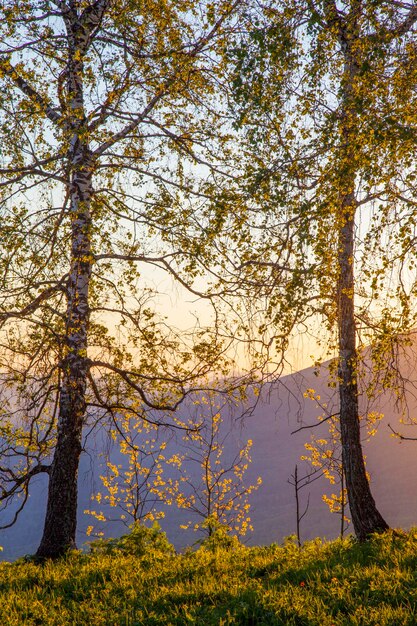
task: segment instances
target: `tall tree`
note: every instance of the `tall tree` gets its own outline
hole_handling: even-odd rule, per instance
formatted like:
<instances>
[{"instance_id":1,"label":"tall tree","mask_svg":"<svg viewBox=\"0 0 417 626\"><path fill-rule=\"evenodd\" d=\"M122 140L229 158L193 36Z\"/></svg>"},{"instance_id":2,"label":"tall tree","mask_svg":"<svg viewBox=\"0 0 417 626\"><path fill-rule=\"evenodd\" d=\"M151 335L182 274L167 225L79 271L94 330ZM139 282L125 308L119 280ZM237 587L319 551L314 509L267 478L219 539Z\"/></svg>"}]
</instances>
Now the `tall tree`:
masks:
<instances>
[{"instance_id":1,"label":"tall tree","mask_svg":"<svg viewBox=\"0 0 417 626\"><path fill-rule=\"evenodd\" d=\"M387 152L383 140L371 138L376 126L374 118L377 100L372 95L372 89L378 79L383 83L381 90L390 90L390 77L386 70L388 59L392 58L392 41L407 32L417 20L417 8L411 7L401 16L403 6L397 11L394 3L367 3L360 0L352 0L340 6L333 0L325 0L319 12L309 3L312 18L320 25L322 32L335 37L343 65L341 69L336 128L340 137L334 153L332 182L337 192L333 195L335 224L337 235L337 299L335 308L338 324L338 377L340 404L339 408L343 467L352 520L356 535L362 541L373 532L384 530L388 527L375 505L366 474L361 445L358 379L360 375L355 308L355 258L357 251L355 232L358 226L358 208L370 201L373 194L383 198L392 181L385 178L386 171L378 157ZM386 24L387 14L390 19L391 27Z\"/></svg>"},{"instance_id":2,"label":"tall tree","mask_svg":"<svg viewBox=\"0 0 417 626\"><path fill-rule=\"evenodd\" d=\"M392 65L395 54L395 44L415 27L417 9L408 3L324 0L317 3L307 1L287 3L273 2L263 6L263 13L255 12L246 38L236 46L236 66L235 93L240 115L238 122L251 141L255 137L257 142L248 171L256 170L261 189L258 193L259 204L268 216L275 214L270 198L277 198L274 223L281 225L286 222L292 230L293 246L290 255L298 261L284 265L275 259L276 273L288 284L293 284L300 265L305 268L308 281L297 304L304 311L324 318L328 346L338 354L336 379L340 401L339 414L344 472L353 525L359 539L364 540L370 533L386 529L387 525L377 509L366 476L360 439L360 352L357 345L357 313L376 309L377 285L388 266L372 267L360 241L371 219L367 217L359 223L360 213L377 201L384 205L383 216L400 200L392 190L400 169L405 164L404 153L394 152L381 131L387 100L394 107ZM281 250L281 242L275 243L272 233L264 247L272 266L274 251ZM355 266L358 259L365 269L363 275ZM359 275L362 279L361 293L358 298ZM276 311L275 303L271 300L271 312ZM365 337L373 336L368 326Z\"/></svg>"},{"instance_id":3,"label":"tall tree","mask_svg":"<svg viewBox=\"0 0 417 626\"><path fill-rule=\"evenodd\" d=\"M356 325L354 304L355 290L354 269L356 213L358 202L356 187L356 179L361 170L361 147L358 142L360 115L357 99L357 85L364 59L361 37L361 23L364 17L362 2L352 0L347 12L342 14L333 1L323 3L323 17L318 17L324 29L335 33L343 59L343 66L340 83L338 115L340 142L336 149L334 168L336 194L334 211L337 236L337 299L336 306L338 325L338 366L342 460L353 525L359 539L364 540L370 533L387 529L387 524L376 507L366 474L361 443L359 415L358 386L358 357L356 343Z\"/></svg>"},{"instance_id":4,"label":"tall tree","mask_svg":"<svg viewBox=\"0 0 417 626\"><path fill-rule=\"evenodd\" d=\"M154 413L146 418L158 423L157 409L174 410L200 376L222 362L224 346L218 333L197 329L193 345L166 330L147 301L152 292L143 264L148 262L160 278L162 270L198 297L200 292L193 283L209 259L208 244L223 220L211 201L211 189L216 186L220 163L213 139L220 122L221 104L211 98L220 64L215 50L222 45L240 3L136 2L117 3L112 0L38 0L31 2L4 1L0 10L1 193L3 220L1 275L1 365L4 402L9 401L2 427L1 499L6 502L20 491L26 497L31 477L45 471L50 478L44 533L37 554L41 557L56 557L75 546L77 499L77 476L84 426L109 414L116 420L119 407L144 415L147 409ZM119 342L112 337L114 325L119 324Z\"/></svg>"}]
</instances>

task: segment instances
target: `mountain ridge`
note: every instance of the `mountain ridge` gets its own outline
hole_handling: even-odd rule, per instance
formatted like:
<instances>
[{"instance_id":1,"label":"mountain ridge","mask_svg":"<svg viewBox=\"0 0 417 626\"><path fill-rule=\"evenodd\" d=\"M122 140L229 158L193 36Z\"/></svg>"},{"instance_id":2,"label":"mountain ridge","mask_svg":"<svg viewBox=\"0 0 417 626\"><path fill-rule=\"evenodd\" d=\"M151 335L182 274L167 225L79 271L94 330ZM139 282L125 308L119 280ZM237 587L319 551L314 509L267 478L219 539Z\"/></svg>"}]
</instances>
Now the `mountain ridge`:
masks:
<instances>
[{"instance_id":1,"label":"mountain ridge","mask_svg":"<svg viewBox=\"0 0 417 626\"><path fill-rule=\"evenodd\" d=\"M303 465L300 461L312 433L326 437L327 427L325 422L320 425L317 419L323 410L313 401L302 394L312 388L319 394L330 412L337 412L337 391L328 386L328 363L318 369L314 366L286 376L276 383L265 386L251 411L240 421L232 415L226 418L232 426L230 445L235 447L249 439L253 441L251 453L252 461L244 478L248 484L255 483L258 476L262 477L262 486L250 495L251 515L254 531L247 539L249 544L267 544L280 541L296 531L296 521L294 487L288 483L296 464ZM401 423L402 414L388 390L382 390L373 401L373 410L383 412L385 416L373 437L364 437L364 450L371 479L371 488L378 507L390 526L407 528L417 523L417 491L409 477L417 473L417 441L393 439L389 424L395 431L400 429L408 436L417 436L412 427ZM31 487L31 496L15 527L0 532L0 543L4 548L1 559L10 560L35 551L41 535L48 482L45 476L38 476ZM309 508L301 526L302 541L319 536L332 540L339 534L340 517L330 513L322 497L323 493L329 494L339 489L324 479L320 479L304 489L301 494L303 509L309 496ZM92 520L82 512L90 507L90 495L98 488L100 471L98 449L90 451L93 456L83 455L79 477L79 523L77 540L79 547L87 540L86 529ZM198 538L192 531L179 530L179 525L189 518L188 512L171 507L161 526L178 549L191 544ZM401 355L400 369L408 380L417 369L417 349L414 341ZM417 415L417 399L412 381L406 390L408 413ZM126 531L121 523L104 526L107 536L114 536Z\"/></svg>"}]
</instances>

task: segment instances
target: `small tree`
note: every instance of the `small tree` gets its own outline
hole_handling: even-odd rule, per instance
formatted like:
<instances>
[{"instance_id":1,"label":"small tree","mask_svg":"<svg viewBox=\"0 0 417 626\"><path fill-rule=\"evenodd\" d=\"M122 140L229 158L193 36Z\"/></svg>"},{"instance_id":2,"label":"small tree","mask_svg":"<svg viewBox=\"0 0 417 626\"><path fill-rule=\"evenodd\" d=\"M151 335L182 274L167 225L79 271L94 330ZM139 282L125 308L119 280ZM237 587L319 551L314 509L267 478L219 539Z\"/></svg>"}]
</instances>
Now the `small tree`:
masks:
<instances>
[{"instance_id":1,"label":"small tree","mask_svg":"<svg viewBox=\"0 0 417 626\"><path fill-rule=\"evenodd\" d=\"M301 547L302 543L301 538L301 522L307 514L310 502L310 493L308 494L306 503L303 512L301 506L301 493L304 488L308 486L323 475L321 467L316 467L301 476L299 475L298 466L296 463L294 472L288 480L289 484L294 487L294 491L296 506L296 534L298 546ZM307 457L302 457L303 461Z\"/></svg>"},{"instance_id":2,"label":"small tree","mask_svg":"<svg viewBox=\"0 0 417 626\"><path fill-rule=\"evenodd\" d=\"M197 521L190 521L182 526L184 529L193 527L195 531L202 531L210 536L219 524L238 536L243 536L251 529L249 511L250 507L249 498L250 494L261 485L262 481L259 476L255 484L247 485L244 480L246 471L251 460L250 453L253 441L249 440L236 452L236 445L232 440L232 429L227 427L225 418L221 416L229 407L213 394L201 393L194 400L194 416L188 420L189 431L183 437L178 446L178 454L172 456L167 462L177 468L179 478L168 480L161 489L164 498L172 498L179 508L189 511Z\"/></svg>"},{"instance_id":3,"label":"small tree","mask_svg":"<svg viewBox=\"0 0 417 626\"><path fill-rule=\"evenodd\" d=\"M92 501L99 506L99 510L92 509L84 511L100 522L120 520L128 527L134 524L157 520L165 516L161 508L161 500L158 489L162 483L162 477L166 461L165 452L167 444L157 426L143 420L125 410L117 422L117 428L113 428L111 432L112 439L116 446L116 450L111 449L105 455L106 472L99 477L103 488L92 496ZM110 458L115 455L122 457L116 461ZM89 526L87 535L93 531L93 526Z\"/></svg>"}]
</instances>

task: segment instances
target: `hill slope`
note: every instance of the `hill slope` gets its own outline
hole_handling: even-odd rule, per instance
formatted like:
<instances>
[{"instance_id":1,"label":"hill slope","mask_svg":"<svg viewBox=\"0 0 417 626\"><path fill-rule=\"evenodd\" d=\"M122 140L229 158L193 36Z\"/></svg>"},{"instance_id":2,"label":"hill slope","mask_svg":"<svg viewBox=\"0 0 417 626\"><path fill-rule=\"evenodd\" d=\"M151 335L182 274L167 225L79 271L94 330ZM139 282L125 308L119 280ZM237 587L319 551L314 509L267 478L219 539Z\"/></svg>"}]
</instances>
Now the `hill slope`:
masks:
<instances>
[{"instance_id":1,"label":"hill slope","mask_svg":"<svg viewBox=\"0 0 417 626\"><path fill-rule=\"evenodd\" d=\"M124 624L131 626L184 626L191 624L210 626L228 625L251 626L414 626L417 622L417 534L405 535L386 533L361 546L349 539L324 545L318 539L300 549L293 543L252 548L236 545L222 547L222 538L214 545L201 548L196 552L183 555L172 554L167 546L156 537L142 551L139 540L135 550L112 550L111 554L74 555L59 562L40 565L33 563L0 564L0 621L9 626L71 626L111 626Z\"/></svg>"},{"instance_id":2,"label":"hill slope","mask_svg":"<svg viewBox=\"0 0 417 626\"><path fill-rule=\"evenodd\" d=\"M248 540L252 545L271 543L295 532L295 506L294 491L288 480L305 449L304 444L309 441L312 433L318 436L326 436L326 423L311 430L304 429L291 436L293 431L305 425L318 423L317 417L321 412L315 402L303 397L305 389L314 388L328 404L329 411L338 410L334 390L328 387L326 367L319 374L311 368L282 379L279 384L265 388L253 411L245 419L235 422L229 445L238 445L239 441L253 440L252 461L247 474L248 482L255 482L258 476L262 476L263 484L251 497L251 515L255 531ZM408 436L417 436L417 429L399 424L400 416L391 394L381 393L372 409L384 412L385 416L376 435L364 443L373 494L382 513L391 526L407 528L417 523L417 489L413 478L417 473L417 441L401 441L393 438L388 423ZM22 555L34 552L40 539L46 499L46 477L40 477L34 484L28 505L18 522L13 528L0 532L0 543L4 548L2 559L11 560ZM330 514L327 506L322 500L322 494L335 491L324 478L303 490L302 497L304 505L310 492L310 506L302 525L302 540L318 536L333 538L338 535L340 522L338 516ZM80 471L79 486L80 493L78 545L86 541L85 529L92 519L82 513L90 506L90 495L99 482L100 467L96 451L92 450L93 456L84 455ZM196 538L193 533L180 530L179 526L188 516L172 507L162 525L177 548L194 543ZM401 360L401 367L405 377L412 379L417 369L417 352L413 346L406 349ZM409 415L417 415L417 401L411 384L407 392ZM107 533L114 536L124 531L120 523L107 528Z\"/></svg>"}]
</instances>

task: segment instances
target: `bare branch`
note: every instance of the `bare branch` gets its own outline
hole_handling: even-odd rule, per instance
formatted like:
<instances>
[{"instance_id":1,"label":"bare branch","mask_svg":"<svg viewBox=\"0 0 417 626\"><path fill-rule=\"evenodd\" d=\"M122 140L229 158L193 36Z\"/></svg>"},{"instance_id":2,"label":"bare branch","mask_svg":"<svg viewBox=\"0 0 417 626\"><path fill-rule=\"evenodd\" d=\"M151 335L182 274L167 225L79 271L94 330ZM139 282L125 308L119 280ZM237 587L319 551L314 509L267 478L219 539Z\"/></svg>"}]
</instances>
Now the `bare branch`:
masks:
<instances>
[{"instance_id":1,"label":"bare branch","mask_svg":"<svg viewBox=\"0 0 417 626\"><path fill-rule=\"evenodd\" d=\"M23 484L28 484L31 479L36 475L43 473L50 473L50 466L39 463L33 467L26 473L14 479L13 487L8 490L2 489L0 496L0 502L8 498L14 494Z\"/></svg>"},{"instance_id":2,"label":"bare branch","mask_svg":"<svg viewBox=\"0 0 417 626\"><path fill-rule=\"evenodd\" d=\"M328 416L327 416L320 421L314 424L302 426L295 430L290 433L291 435L295 434L300 431L305 429L309 429L317 427L321 425L330 419L339 416L339 413L335 413Z\"/></svg>"},{"instance_id":3,"label":"bare branch","mask_svg":"<svg viewBox=\"0 0 417 626\"><path fill-rule=\"evenodd\" d=\"M401 440L413 441L417 441L417 437L409 437L405 436L398 432L393 429L389 423L388 422L388 426L389 428L395 436Z\"/></svg>"}]
</instances>

